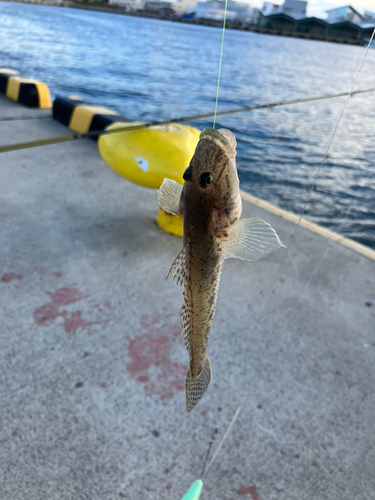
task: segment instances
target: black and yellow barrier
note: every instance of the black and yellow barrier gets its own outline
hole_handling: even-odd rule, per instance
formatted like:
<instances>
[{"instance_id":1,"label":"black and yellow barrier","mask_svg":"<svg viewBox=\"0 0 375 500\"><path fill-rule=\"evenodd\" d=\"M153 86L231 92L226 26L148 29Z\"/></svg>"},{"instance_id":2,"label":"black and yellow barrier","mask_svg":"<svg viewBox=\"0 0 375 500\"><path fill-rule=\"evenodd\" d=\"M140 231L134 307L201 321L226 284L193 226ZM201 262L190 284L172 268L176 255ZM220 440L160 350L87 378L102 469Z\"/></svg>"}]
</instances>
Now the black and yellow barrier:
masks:
<instances>
[{"instance_id":1,"label":"black and yellow barrier","mask_svg":"<svg viewBox=\"0 0 375 500\"><path fill-rule=\"evenodd\" d=\"M114 111L101 106L92 105L87 103L80 98L75 96L62 97L58 96L54 101L53 106L53 118L59 121L65 125L71 130L80 134L84 134L90 132L101 132L109 125L116 122L124 122L129 123L130 121Z\"/></svg>"},{"instance_id":2,"label":"black and yellow barrier","mask_svg":"<svg viewBox=\"0 0 375 500\"><path fill-rule=\"evenodd\" d=\"M51 103L49 90L46 84L35 79L23 77L15 70L7 68L0 68L0 92L4 94L10 99L30 107L46 109L51 108Z\"/></svg>"}]
</instances>

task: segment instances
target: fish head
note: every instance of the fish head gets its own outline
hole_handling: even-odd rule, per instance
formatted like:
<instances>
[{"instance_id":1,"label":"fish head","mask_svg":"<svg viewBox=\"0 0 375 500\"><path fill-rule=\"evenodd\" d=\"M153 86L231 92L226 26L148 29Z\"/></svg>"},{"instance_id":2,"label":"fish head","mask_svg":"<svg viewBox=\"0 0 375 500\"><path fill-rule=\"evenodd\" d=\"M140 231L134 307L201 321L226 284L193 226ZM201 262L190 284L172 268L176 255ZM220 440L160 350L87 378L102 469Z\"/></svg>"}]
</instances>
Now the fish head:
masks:
<instances>
[{"instance_id":1,"label":"fish head","mask_svg":"<svg viewBox=\"0 0 375 500\"><path fill-rule=\"evenodd\" d=\"M236 154L236 139L232 132L226 129L213 130L206 129L201 132L199 141L192 159L188 168L184 174L185 185L189 190L194 192L194 197L200 198L203 205L206 206L211 216L211 227L214 234L219 238L228 236L228 232L240 217L242 208L241 198L239 192L239 182L235 158Z\"/></svg>"}]
</instances>

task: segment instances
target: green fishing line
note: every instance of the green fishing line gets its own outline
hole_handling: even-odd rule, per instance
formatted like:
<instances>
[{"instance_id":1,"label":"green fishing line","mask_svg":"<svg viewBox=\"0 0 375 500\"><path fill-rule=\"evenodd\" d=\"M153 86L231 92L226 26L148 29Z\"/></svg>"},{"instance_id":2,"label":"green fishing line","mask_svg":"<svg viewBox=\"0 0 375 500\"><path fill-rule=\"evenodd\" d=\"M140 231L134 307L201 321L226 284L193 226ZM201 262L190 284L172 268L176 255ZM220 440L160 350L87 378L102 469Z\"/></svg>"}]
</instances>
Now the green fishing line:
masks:
<instances>
[{"instance_id":1,"label":"green fishing line","mask_svg":"<svg viewBox=\"0 0 375 500\"><path fill-rule=\"evenodd\" d=\"M225 0L224 18L223 21L222 37L221 48L220 57L219 68L217 85L216 100L215 107L215 111L213 123L213 129L215 129L218 100L220 83L222 60L224 42L225 28L226 19L227 7L227 1L229 0Z\"/></svg>"}]
</instances>

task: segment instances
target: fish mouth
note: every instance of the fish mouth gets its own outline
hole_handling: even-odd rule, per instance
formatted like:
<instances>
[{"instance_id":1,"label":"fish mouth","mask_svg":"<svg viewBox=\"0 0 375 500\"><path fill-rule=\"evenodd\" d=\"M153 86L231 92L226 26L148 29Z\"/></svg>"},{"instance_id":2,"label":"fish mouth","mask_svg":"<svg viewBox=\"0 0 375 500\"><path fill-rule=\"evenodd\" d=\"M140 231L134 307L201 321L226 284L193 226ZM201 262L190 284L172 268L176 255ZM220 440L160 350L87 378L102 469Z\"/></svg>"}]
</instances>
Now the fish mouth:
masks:
<instances>
[{"instance_id":1,"label":"fish mouth","mask_svg":"<svg viewBox=\"0 0 375 500\"><path fill-rule=\"evenodd\" d=\"M203 139L212 141L216 144L222 149L226 152L232 154L236 155L236 149L237 143L235 137L232 132L226 129L220 129L216 130L210 129L204 129L200 135L200 140L204 140Z\"/></svg>"}]
</instances>

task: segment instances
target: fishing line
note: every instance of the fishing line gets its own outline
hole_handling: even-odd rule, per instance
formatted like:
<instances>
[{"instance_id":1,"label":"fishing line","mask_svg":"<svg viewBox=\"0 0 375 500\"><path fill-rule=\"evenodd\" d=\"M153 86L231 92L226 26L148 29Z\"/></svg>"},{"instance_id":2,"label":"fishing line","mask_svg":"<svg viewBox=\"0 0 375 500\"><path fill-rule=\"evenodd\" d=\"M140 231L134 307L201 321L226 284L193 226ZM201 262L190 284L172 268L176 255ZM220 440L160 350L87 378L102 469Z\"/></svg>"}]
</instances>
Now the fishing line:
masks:
<instances>
[{"instance_id":1,"label":"fishing line","mask_svg":"<svg viewBox=\"0 0 375 500\"><path fill-rule=\"evenodd\" d=\"M48 145L56 144L62 142L67 142L81 139L98 137L98 136L137 130L146 129L151 127L160 126L176 123L180 123L209 118L215 115L214 111L208 113L182 117L178 118L151 122L135 125L120 127L115 129L100 131L93 131L85 134L73 133L69 135L60 137L26 142L3 146L0 146L0 153ZM215 116L220 116L256 110L265 109L296 104L316 101L347 96L346 92L334 94L283 101L250 106L241 108L233 109L217 112ZM375 87L373 88L355 91L351 95L375 92Z\"/></svg>"},{"instance_id":2,"label":"fishing line","mask_svg":"<svg viewBox=\"0 0 375 500\"><path fill-rule=\"evenodd\" d=\"M224 442L232 429L235 422L236 421L241 410L241 406L239 406L235 413L229 426L218 446L218 447L215 452L206 469L205 470L201 479L203 481L204 478L218 454Z\"/></svg>"},{"instance_id":3,"label":"fishing line","mask_svg":"<svg viewBox=\"0 0 375 500\"><path fill-rule=\"evenodd\" d=\"M205 458L203 463L201 477L203 477L205 473L206 464L211 450L213 444L214 444L216 436L218 432L219 427L217 426L215 429L212 439L209 442L209 443Z\"/></svg>"},{"instance_id":4,"label":"fishing line","mask_svg":"<svg viewBox=\"0 0 375 500\"><path fill-rule=\"evenodd\" d=\"M318 177L325 161L335 136L343 115L350 98L354 94L353 89L356 83L369 49L375 34L375 28L367 46L349 92L347 95L345 102L329 142L325 153L321 163L316 173L311 187L307 198L304 205L297 224L291 238L275 281L273 286L272 291L274 291L282 271L289 251L295 238L297 231L304 213L309 202Z\"/></svg>"},{"instance_id":5,"label":"fishing line","mask_svg":"<svg viewBox=\"0 0 375 500\"><path fill-rule=\"evenodd\" d=\"M308 288L312 280L321 264L324 259L327 252L332 246L333 241L327 239L327 243L321 257L315 266L309 278L304 287L302 292L299 296L294 306L289 309L290 314L294 311L299 303L301 298L305 295L305 292ZM351 206L349 204L341 221L337 230L337 233L347 219L350 212ZM372 180L375 176L375 174L372 174L369 180ZM346 274L345 276L347 276L347 272ZM342 237L345 238L345 236Z\"/></svg>"},{"instance_id":6,"label":"fishing line","mask_svg":"<svg viewBox=\"0 0 375 500\"><path fill-rule=\"evenodd\" d=\"M220 82L221 73L222 59L224 42L225 28L226 21L227 5L227 0L225 0L225 5L223 23L222 36L221 47L220 58L218 76L217 87L216 98L214 116L213 125L213 129L215 129L217 110L219 92Z\"/></svg>"}]
</instances>

